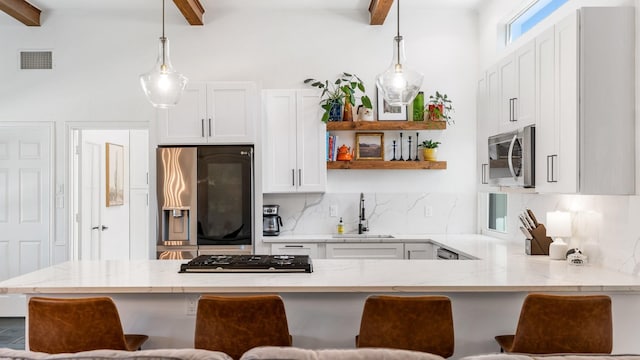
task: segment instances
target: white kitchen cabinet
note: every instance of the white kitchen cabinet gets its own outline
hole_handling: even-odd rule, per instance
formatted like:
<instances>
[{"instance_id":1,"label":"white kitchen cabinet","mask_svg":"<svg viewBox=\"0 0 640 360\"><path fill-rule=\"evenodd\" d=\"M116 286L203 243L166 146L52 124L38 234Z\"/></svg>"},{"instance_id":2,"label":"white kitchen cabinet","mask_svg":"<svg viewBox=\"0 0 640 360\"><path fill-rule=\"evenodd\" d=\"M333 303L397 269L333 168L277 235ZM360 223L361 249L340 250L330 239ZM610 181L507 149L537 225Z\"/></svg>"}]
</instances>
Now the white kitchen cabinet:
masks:
<instances>
[{"instance_id":1,"label":"white kitchen cabinet","mask_svg":"<svg viewBox=\"0 0 640 360\"><path fill-rule=\"evenodd\" d=\"M484 76L478 81L476 107L477 105L477 127L476 131L477 151L477 157L478 191L488 191L490 188L488 184L489 177L488 160L488 137L498 133L498 121L497 117L498 101L498 87L499 89L497 66L494 66L485 72Z\"/></svg>"},{"instance_id":2,"label":"white kitchen cabinet","mask_svg":"<svg viewBox=\"0 0 640 360\"><path fill-rule=\"evenodd\" d=\"M499 94L499 105L498 109L499 127L499 132L505 132L515 130L535 123L535 43L531 41L518 49L498 63Z\"/></svg>"},{"instance_id":3,"label":"white kitchen cabinet","mask_svg":"<svg viewBox=\"0 0 640 360\"><path fill-rule=\"evenodd\" d=\"M318 192L324 192L326 188L326 129L321 120L318 91L310 90L265 90L263 95L265 111L263 130L263 165L263 193Z\"/></svg>"},{"instance_id":4,"label":"white kitchen cabinet","mask_svg":"<svg viewBox=\"0 0 640 360\"><path fill-rule=\"evenodd\" d=\"M194 82L188 83L179 103L174 107L161 113L158 127L159 144L251 144L255 142L257 91L256 83L250 82L214 82L208 83Z\"/></svg>"},{"instance_id":5,"label":"white kitchen cabinet","mask_svg":"<svg viewBox=\"0 0 640 360\"><path fill-rule=\"evenodd\" d=\"M129 183L131 188L148 188L149 184L149 178L148 174L149 170L149 155L148 130L130 130L130 142L129 140L130 148L129 154L130 158L129 160L130 168L130 179Z\"/></svg>"},{"instance_id":6,"label":"white kitchen cabinet","mask_svg":"<svg viewBox=\"0 0 640 360\"><path fill-rule=\"evenodd\" d=\"M623 195L635 193L635 83L634 10L626 7L602 8L582 8L553 27L553 39L549 30L536 39L538 76L537 83L540 88L537 101L538 113L538 125L536 131L536 187L539 192Z\"/></svg>"},{"instance_id":7,"label":"white kitchen cabinet","mask_svg":"<svg viewBox=\"0 0 640 360\"><path fill-rule=\"evenodd\" d=\"M326 258L329 259L404 259L404 243L326 243Z\"/></svg>"},{"instance_id":8,"label":"white kitchen cabinet","mask_svg":"<svg viewBox=\"0 0 640 360\"><path fill-rule=\"evenodd\" d=\"M275 243L271 244L271 255L308 255L310 258L315 259L319 258L318 243L304 243Z\"/></svg>"},{"instance_id":9,"label":"white kitchen cabinet","mask_svg":"<svg viewBox=\"0 0 640 360\"><path fill-rule=\"evenodd\" d=\"M408 260L425 259L435 259L435 246L431 243L404 243L404 258Z\"/></svg>"},{"instance_id":10,"label":"white kitchen cabinet","mask_svg":"<svg viewBox=\"0 0 640 360\"><path fill-rule=\"evenodd\" d=\"M130 174L129 179L130 189L129 194L130 198L129 237L129 249L130 259L149 259L149 246L150 242L149 233L149 146L148 142L149 134L148 130L143 130L130 130L129 135L129 154Z\"/></svg>"}]
</instances>

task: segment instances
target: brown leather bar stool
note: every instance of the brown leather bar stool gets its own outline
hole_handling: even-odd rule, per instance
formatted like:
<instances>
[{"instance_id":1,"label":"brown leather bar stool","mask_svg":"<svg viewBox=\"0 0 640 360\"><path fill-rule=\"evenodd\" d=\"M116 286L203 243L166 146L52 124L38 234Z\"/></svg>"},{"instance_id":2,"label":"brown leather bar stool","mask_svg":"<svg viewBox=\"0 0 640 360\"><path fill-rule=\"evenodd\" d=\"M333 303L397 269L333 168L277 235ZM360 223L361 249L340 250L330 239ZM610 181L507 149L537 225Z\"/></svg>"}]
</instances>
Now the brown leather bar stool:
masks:
<instances>
[{"instance_id":1,"label":"brown leather bar stool","mask_svg":"<svg viewBox=\"0 0 640 360\"><path fill-rule=\"evenodd\" d=\"M524 299L515 335L502 335L494 337L504 352L532 353L537 354L562 353L598 353L611 354L613 341L611 299L607 296L602 295L592 296L570 296L558 295L530 294Z\"/></svg>"},{"instance_id":2,"label":"brown leather bar stool","mask_svg":"<svg viewBox=\"0 0 640 360\"><path fill-rule=\"evenodd\" d=\"M381 347L420 351L439 355L445 357L451 356L454 351L454 331L451 302L449 298L444 296L390 296L383 295L367 297L364 305L359 334L356 338L356 347Z\"/></svg>"},{"instance_id":3,"label":"brown leather bar stool","mask_svg":"<svg viewBox=\"0 0 640 360\"><path fill-rule=\"evenodd\" d=\"M32 297L28 304L28 327L29 347L31 351L50 353L70 353L93 350L106 349L134 351L140 349L141 345L148 339L147 335L124 334L117 309L114 302L109 297L75 298L71 299L59 298Z\"/></svg>"},{"instance_id":4,"label":"brown leather bar stool","mask_svg":"<svg viewBox=\"0 0 640 360\"><path fill-rule=\"evenodd\" d=\"M243 353L252 348L259 346L292 346L292 338L289 332L283 300L280 296L274 295L242 296L220 296L202 295L198 302L194 343L194 348L219 351L226 353L235 359L239 359Z\"/></svg>"}]
</instances>

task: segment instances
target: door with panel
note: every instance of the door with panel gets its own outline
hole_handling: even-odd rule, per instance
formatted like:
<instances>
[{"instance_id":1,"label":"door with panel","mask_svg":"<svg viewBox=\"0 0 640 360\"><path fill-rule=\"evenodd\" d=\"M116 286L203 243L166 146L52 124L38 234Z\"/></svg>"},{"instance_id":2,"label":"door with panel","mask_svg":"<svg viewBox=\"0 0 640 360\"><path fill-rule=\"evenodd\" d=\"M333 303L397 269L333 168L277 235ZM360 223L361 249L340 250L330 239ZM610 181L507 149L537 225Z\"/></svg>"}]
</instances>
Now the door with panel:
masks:
<instances>
[{"instance_id":1,"label":"door with panel","mask_svg":"<svg viewBox=\"0 0 640 360\"><path fill-rule=\"evenodd\" d=\"M536 178L535 182L537 191L544 192L553 192L557 184L557 169L553 166L557 164L559 144L559 123L555 117L555 33L553 27L538 36L536 40L536 104L537 110L536 129L535 170Z\"/></svg>"},{"instance_id":2,"label":"door with panel","mask_svg":"<svg viewBox=\"0 0 640 360\"><path fill-rule=\"evenodd\" d=\"M160 144L197 144L206 142L208 126L207 119L207 94L206 83L189 82L184 91L178 104L173 108L166 110L158 110L158 135Z\"/></svg>"},{"instance_id":3,"label":"door with panel","mask_svg":"<svg viewBox=\"0 0 640 360\"><path fill-rule=\"evenodd\" d=\"M53 152L52 141L53 127L50 123L12 124L0 124L0 280L2 280L39 269L50 265L50 248L52 244L52 172L51 168Z\"/></svg>"}]
</instances>

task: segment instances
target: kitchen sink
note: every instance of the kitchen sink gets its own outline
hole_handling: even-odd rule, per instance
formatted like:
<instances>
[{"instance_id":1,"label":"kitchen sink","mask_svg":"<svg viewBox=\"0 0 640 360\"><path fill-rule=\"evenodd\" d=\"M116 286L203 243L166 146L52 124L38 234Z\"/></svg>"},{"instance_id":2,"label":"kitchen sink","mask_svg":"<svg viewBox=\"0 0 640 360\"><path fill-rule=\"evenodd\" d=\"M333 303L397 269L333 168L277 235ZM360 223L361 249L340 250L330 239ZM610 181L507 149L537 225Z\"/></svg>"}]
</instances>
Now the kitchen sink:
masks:
<instances>
[{"instance_id":1,"label":"kitchen sink","mask_svg":"<svg viewBox=\"0 0 640 360\"><path fill-rule=\"evenodd\" d=\"M349 238L358 239L368 238L375 239L391 239L395 237L393 235L377 234L335 234L331 236L334 238L349 239Z\"/></svg>"}]
</instances>

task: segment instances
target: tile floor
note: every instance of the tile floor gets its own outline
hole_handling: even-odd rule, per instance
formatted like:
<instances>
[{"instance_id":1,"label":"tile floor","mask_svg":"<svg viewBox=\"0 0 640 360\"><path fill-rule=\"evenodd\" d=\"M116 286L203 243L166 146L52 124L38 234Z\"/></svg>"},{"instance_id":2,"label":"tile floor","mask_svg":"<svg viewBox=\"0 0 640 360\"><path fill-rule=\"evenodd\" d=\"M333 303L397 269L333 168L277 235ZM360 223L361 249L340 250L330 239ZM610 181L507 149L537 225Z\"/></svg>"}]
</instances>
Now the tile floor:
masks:
<instances>
[{"instance_id":1,"label":"tile floor","mask_svg":"<svg viewBox=\"0 0 640 360\"><path fill-rule=\"evenodd\" d=\"M25 319L22 317L9 317L7 318L0 318L0 348L8 348L20 350L25 350Z\"/></svg>"}]
</instances>

